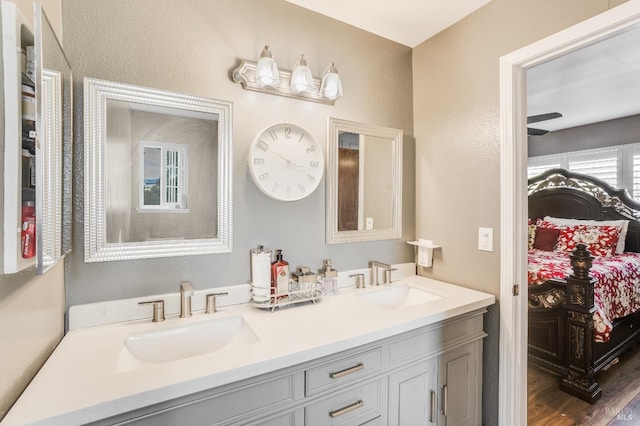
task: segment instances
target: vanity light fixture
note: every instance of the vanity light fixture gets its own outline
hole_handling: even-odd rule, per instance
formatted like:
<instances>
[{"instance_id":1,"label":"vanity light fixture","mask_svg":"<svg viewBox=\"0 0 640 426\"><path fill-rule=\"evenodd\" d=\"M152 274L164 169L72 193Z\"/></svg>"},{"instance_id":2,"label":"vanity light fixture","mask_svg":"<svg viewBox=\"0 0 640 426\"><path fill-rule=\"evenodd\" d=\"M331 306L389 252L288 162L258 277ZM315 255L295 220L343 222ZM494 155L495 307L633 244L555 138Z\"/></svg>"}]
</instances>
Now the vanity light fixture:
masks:
<instances>
[{"instance_id":1,"label":"vanity light fixture","mask_svg":"<svg viewBox=\"0 0 640 426\"><path fill-rule=\"evenodd\" d=\"M299 94L299 93L313 91L314 87L313 77L306 60L302 53L295 62L292 73L290 83L291 88L293 92Z\"/></svg>"},{"instance_id":2,"label":"vanity light fixture","mask_svg":"<svg viewBox=\"0 0 640 426\"><path fill-rule=\"evenodd\" d=\"M337 70L333 62L325 70L323 74L320 90L320 93L326 98L334 101L339 98L343 95L342 88L341 80Z\"/></svg>"},{"instance_id":3,"label":"vanity light fixture","mask_svg":"<svg viewBox=\"0 0 640 426\"><path fill-rule=\"evenodd\" d=\"M265 46L257 62L245 61L240 61L239 65L232 71L232 81L241 84L244 89L326 104L334 105L336 100L342 96L342 88L340 78L333 63L324 72L323 79L313 77L304 55L300 55L294 63L293 71L279 69L268 46Z\"/></svg>"},{"instance_id":4,"label":"vanity light fixture","mask_svg":"<svg viewBox=\"0 0 640 426\"><path fill-rule=\"evenodd\" d=\"M280 84L280 77L277 65L270 50L268 45L266 45L261 53L256 65L255 76L256 84L261 87L277 88Z\"/></svg>"}]
</instances>

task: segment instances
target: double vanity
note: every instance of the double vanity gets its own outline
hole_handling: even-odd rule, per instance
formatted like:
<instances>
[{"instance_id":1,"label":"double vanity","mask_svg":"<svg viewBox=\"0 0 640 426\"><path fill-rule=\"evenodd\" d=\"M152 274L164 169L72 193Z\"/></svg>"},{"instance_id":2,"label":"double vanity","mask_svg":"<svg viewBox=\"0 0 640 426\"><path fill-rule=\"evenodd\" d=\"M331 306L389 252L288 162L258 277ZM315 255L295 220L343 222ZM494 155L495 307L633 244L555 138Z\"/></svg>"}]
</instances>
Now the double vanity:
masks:
<instances>
[{"instance_id":1,"label":"double vanity","mask_svg":"<svg viewBox=\"0 0 640 426\"><path fill-rule=\"evenodd\" d=\"M178 294L165 295L166 321L151 322L151 308L138 306L140 298L75 307L70 312L70 330L4 420L3 424L114 424L319 425L342 424L348 425L481 424L481 394L483 315L495 296L411 274L414 264L402 264L391 284L357 289L346 273L339 276L340 294L301 305L271 311L258 309L248 304L249 288L245 285L214 289L229 293L218 300L218 311L212 314L204 313L205 290L193 294L193 315L187 319L178 317ZM129 312L143 313L146 318L124 321Z\"/></svg>"}]
</instances>

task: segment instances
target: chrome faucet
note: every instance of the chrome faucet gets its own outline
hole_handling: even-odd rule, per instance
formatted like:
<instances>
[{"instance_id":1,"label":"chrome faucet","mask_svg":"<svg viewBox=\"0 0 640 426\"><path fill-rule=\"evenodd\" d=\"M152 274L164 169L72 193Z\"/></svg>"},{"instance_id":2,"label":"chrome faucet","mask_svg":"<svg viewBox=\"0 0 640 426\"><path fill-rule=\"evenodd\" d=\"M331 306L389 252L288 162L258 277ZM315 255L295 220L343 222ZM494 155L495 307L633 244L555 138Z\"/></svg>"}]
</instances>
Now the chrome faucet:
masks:
<instances>
[{"instance_id":1,"label":"chrome faucet","mask_svg":"<svg viewBox=\"0 0 640 426\"><path fill-rule=\"evenodd\" d=\"M392 266L388 264L382 262L376 261L369 261L370 275L370 286L377 286L381 283L378 282L378 268L382 268L386 271L392 270ZM386 273L385 275L385 284L386 282Z\"/></svg>"},{"instance_id":2,"label":"chrome faucet","mask_svg":"<svg viewBox=\"0 0 640 426\"><path fill-rule=\"evenodd\" d=\"M180 318L186 318L192 316L191 309L191 297L193 296L194 292L191 282L186 281L180 283Z\"/></svg>"}]
</instances>

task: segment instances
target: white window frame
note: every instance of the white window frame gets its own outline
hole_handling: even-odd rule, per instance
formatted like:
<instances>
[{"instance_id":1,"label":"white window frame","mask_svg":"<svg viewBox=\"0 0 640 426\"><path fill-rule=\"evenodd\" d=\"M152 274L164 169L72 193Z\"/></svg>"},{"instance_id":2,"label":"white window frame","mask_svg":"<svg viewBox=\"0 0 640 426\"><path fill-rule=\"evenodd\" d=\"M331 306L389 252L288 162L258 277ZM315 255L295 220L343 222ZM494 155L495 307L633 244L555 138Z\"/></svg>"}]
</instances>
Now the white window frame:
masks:
<instances>
[{"instance_id":1,"label":"white window frame","mask_svg":"<svg viewBox=\"0 0 640 426\"><path fill-rule=\"evenodd\" d=\"M140 141L139 148L139 196L138 211L142 213L159 213L163 212L170 213L188 213L188 152L187 145L171 143L151 141ZM144 154L145 148L152 148L161 149L160 157L161 161L160 170L160 205L144 205L145 176L145 158ZM177 196L175 201L167 201L167 188L173 184L177 187ZM177 167L177 182L168 182L167 171L169 167ZM167 157L168 152L177 152L178 160L177 164L169 164Z\"/></svg>"}]
</instances>

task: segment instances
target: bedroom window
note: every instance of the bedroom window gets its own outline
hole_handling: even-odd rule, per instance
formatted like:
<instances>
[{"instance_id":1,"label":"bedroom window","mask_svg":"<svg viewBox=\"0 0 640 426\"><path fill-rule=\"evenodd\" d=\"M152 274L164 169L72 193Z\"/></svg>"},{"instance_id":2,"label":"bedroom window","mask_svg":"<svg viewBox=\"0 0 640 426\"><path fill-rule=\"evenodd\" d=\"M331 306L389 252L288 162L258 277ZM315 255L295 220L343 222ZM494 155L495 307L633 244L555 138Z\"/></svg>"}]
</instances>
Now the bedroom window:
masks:
<instances>
[{"instance_id":1,"label":"bedroom window","mask_svg":"<svg viewBox=\"0 0 640 426\"><path fill-rule=\"evenodd\" d=\"M158 212L162 211L179 212L188 212L187 203L187 145L141 141L140 146L140 174L143 178L141 182L139 196L139 207L140 211Z\"/></svg>"},{"instance_id":2,"label":"bedroom window","mask_svg":"<svg viewBox=\"0 0 640 426\"><path fill-rule=\"evenodd\" d=\"M574 172L585 174L599 179L618 189L626 189L634 200L640 202L640 143L556 154L528 158L528 179L552 168L562 168Z\"/></svg>"}]
</instances>

